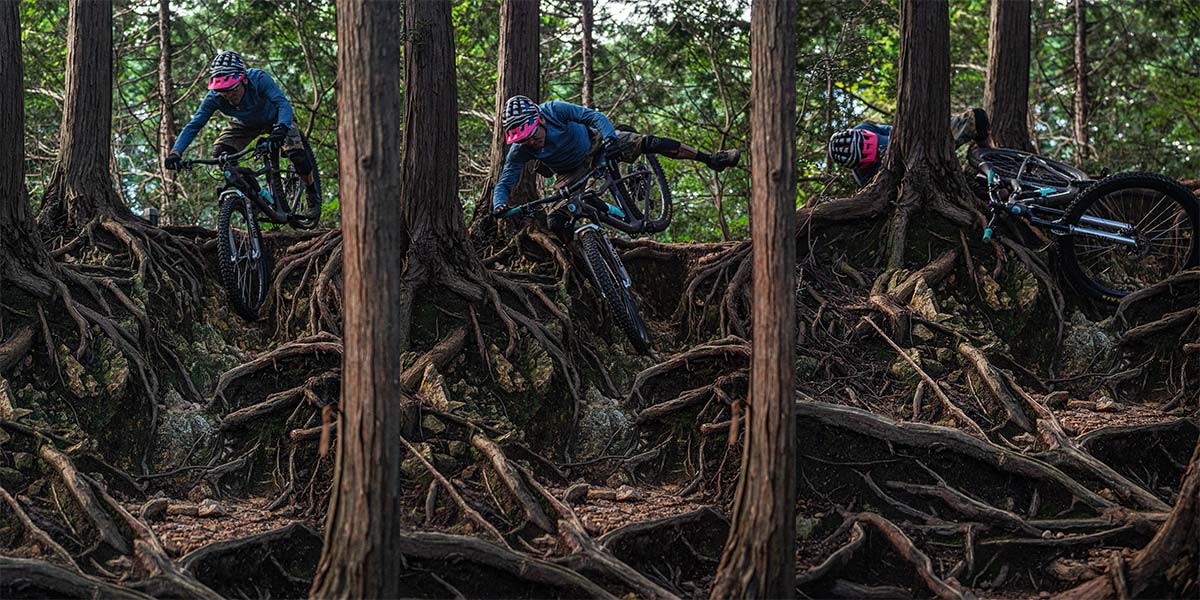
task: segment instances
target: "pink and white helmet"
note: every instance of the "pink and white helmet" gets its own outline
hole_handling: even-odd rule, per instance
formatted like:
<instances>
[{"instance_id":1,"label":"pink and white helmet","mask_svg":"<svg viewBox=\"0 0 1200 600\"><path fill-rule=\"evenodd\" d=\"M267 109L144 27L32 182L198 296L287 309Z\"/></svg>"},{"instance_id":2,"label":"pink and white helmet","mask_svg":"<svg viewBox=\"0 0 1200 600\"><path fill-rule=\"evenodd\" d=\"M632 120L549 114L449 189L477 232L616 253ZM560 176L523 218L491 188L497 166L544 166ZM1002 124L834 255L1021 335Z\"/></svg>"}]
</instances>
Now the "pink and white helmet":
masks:
<instances>
[{"instance_id":1,"label":"pink and white helmet","mask_svg":"<svg viewBox=\"0 0 1200 600\"><path fill-rule=\"evenodd\" d=\"M540 112L535 102L526 96L518 95L510 98L506 101L502 113L502 125L506 133L505 140L507 144L518 143L530 137L536 130L540 122Z\"/></svg>"},{"instance_id":2,"label":"pink and white helmet","mask_svg":"<svg viewBox=\"0 0 1200 600\"><path fill-rule=\"evenodd\" d=\"M215 57L210 65L210 76L208 90L220 91L229 89L237 85L246 79L247 72L241 57L236 52L226 51L220 53Z\"/></svg>"}]
</instances>

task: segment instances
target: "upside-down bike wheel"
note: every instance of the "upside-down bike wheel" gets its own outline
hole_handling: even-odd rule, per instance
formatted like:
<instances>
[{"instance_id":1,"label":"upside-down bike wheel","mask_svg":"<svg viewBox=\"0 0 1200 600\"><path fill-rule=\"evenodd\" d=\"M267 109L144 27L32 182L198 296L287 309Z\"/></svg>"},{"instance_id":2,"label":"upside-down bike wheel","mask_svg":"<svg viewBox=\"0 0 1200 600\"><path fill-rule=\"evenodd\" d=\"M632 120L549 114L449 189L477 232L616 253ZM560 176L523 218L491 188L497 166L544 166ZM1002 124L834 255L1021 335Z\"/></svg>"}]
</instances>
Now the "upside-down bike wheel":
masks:
<instances>
[{"instance_id":1,"label":"upside-down bike wheel","mask_svg":"<svg viewBox=\"0 0 1200 600\"><path fill-rule=\"evenodd\" d=\"M672 215L672 201L668 184L656 154L641 154L632 163L616 162L617 173L622 179L620 192L625 195L626 203L636 217L645 221L642 233L649 234L661 232L669 226ZM631 127L621 125L616 128L620 131L637 132Z\"/></svg>"},{"instance_id":2,"label":"upside-down bike wheel","mask_svg":"<svg viewBox=\"0 0 1200 600\"><path fill-rule=\"evenodd\" d=\"M271 269L270 255L263 242L253 207L245 197L234 193L226 193L221 198L219 209L217 234L218 246L218 271L229 302L240 316L248 321L256 321L267 296Z\"/></svg>"},{"instance_id":3,"label":"upside-down bike wheel","mask_svg":"<svg viewBox=\"0 0 1200 600\"><path fill-rule=\"evenodd\" d=\"M1023 182L1059 188L1080 187L1091 181L1090 175L1072 166L1045 157L1033 155L1027 152L1003 148L991 148L981 147L972 149L968 154L968 161L973 169L978 170L981 163L986 162L992 166L999 177L1006 180L1015 178L1025 163L1025 171L1020 175ZM1036 160L1025 161L1032 156L1036 156Z\"/></svg>"},{"instance_id":4,"label":"upside-down bike wheel","mask_svg":"<svg viewBox=\"0 0 1200 600\"><path fill-rule=\"evenodd\" d=\"M1178 272L1200 264L1200 237L1196 234L1200 223L1200 204L1190 191L1172 179L1152 173L1123 173L1102 180L1078 196L1066 210L1063 222L1069 225L1106 231L1134 238L1138 245L1132 246L1087 233L1072 233L1058 238L1059 257L1063 273L1080 292L1106 302L1115 303L1131 292L1164 280ZM1124 223L1132 227L1128 230L1105 224L1104 221Z\"/></svg>"},{"instance_id":5,"label":"upside-down bike wheel","mask_svg":"<svg viewBox=\"0 0 1200 600\"><path fill-rule=\"evenodd\" d=\"M652 341L650 334L635 303L623 283L616 265L616 257L612 255L607 241L594 229L585 229L576 237L594 283L606 301L618 326L627 337L634 348L640 354L650 354Z\"/></svg>"}]
</instances>

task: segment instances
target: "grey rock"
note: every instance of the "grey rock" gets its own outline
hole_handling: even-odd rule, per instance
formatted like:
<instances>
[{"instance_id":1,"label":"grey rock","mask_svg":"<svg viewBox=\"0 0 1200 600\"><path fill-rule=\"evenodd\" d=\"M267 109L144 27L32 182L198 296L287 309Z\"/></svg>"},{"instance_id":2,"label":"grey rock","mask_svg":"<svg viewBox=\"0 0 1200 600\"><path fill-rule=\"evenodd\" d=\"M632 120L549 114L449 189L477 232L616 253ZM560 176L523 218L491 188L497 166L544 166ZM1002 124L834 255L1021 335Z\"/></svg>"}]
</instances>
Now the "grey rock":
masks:
<instances>
[{"instance_id":1,"label":"grey rock","mask_svg":"<svg viewBox=\"0 0 1200 600\"><path fill-rule=\"evenodd\" d=\"M142 508L140 515L142 519L149 520L157 520L166 514L169 502L166 498L153 498L145 503Z\"/></svg>"},{"instance_id":2,"label":"grey rock","mask_svg":"<svg viewBox=\"0 0 1200 600\"><path fill-rule=\"evenodd\" d=\"M577 483L567 488L563 496L564 501L571 504L577 503L583 500L587 497L590 486L586 483Z\"/></svg>"},{"instance_id":3,"label":"grey rock","mask_svg":"<svg viewBox=\"0 0 1200 600\"><path fill-rule=\"evenodd\" d=\"M626 411L617 400L605 397L594 387L589 387L581 404L576 451L576 460L588 460L606 454L620 454L634 442L636 435L633 415Z\"/></svg>"},{"instance_id":4,"label":"grey rock","mask_svg":"<svg viewBox=\"0 0 1200 600\"><path fill-rule=\"evenodd\" d=\"M221 504L214 500L210 499L206 499L201 502L198 507L198 516L204 518L208 518L224 516L228 514L226 510Z\"/></svg>"},{"instance_id":5,"label":"grey rock","mask_svg":"<svg viewBox=\"0 0 1200 600\"><path fill-rule=\"evenodd\" d=\"M1116 337L1106 328L1104 323L1093 323L1077 310L1072 316L1067 326L1063 341L1059 373L1063 376L1070 376L1082 374L1086 372L1103 372L1114 354L1117 343Z\"/></svg>"},{"instance_id":6,"label":"grey rock","mask_svg":"<svg viewBox=\"0 0 1200 600\"><path fill-rule=\"evenodd\" d=\"M218 433L217 419L205 413L201 405L184 400L177 390L170 389L163 400L163 406L156 435L153 466L156 471L165 471L177 466L197 442L203 445L205 441Z\"/></svg>"}]
</instances>

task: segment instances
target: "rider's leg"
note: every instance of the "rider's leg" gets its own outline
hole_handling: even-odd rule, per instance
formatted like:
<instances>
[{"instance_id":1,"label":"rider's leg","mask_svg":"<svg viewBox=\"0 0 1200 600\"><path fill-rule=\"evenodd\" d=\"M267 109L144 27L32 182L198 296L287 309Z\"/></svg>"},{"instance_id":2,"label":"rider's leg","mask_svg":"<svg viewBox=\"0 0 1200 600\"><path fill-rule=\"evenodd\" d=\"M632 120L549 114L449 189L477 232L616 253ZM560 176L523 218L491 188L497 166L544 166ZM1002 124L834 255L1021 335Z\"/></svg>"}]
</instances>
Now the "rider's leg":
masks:
<instances>
[{"instance_id":1,"label":"rider's leg","mask_svg":"<svg viewBox=\"0 0 1200 600\"><path fill-rule=\"evenodd\" d=\"M212 148L212 154L214 158L223 154L232 154L242 150L258 136L263 133L260 128L252 128L232 120L226 124Z\"/></svg>"},{"instance_id":2,"label":"rider's leg","mask_svg":"<svg viewBox=\"0 0 1200 600\"><path fill-rule=\"evenodd\" d=\"M628 161L632 161L640 154L645 153L656 154L675 159L692 160L702 163L718 172L727 167L737 165L741 152L735 149L709 154L670 138L626 132L619 132L619 136L623 143L628 143L628 149L622 158Z\"/></svg>"},{"instance_id":3,"label":"rider's leg","mask_svg":"<svg viewBox=\"0 0 1200 600\"><path fill-rule=\"evenodd\" d=\"M293 125L289 129L282 148L284 154L293 164L297 174L305 186L305 193L307 204L307 216L314 219L320 215L321 202L319 192L316 188L312 165L303 143L303 139L299 130Z\"/></svg>"}]
</instances>

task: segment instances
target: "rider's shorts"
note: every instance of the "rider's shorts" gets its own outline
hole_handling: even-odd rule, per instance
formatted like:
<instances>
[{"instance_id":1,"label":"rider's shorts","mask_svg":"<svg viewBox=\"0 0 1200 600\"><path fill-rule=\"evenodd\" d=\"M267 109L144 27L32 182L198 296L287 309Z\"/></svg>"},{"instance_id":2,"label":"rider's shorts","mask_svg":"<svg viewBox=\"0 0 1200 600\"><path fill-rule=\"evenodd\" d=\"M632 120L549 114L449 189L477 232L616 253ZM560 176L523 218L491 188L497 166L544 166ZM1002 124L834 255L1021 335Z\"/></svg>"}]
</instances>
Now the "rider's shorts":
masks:
<instances>
[{"instance_id":1,"label":"rider's shorts","mask_svg":"<svg viewBox=\"0 0 1200 600\"><path fill-rule=\"evenodd\" d=\"M240 151L260 136L269 134L273 128L274 124L263 127L251 127L236 120L230 120L221 132L214 145L214 149L219 146L232 147L234 152ZM290 150L298 150L303 148L301 133L294 123L289 129L281 149L286 153Z\"/></svg>"},{"instance_id":2,"label":"rider's shorts","mask_svg":"<svg viewBox=\"0 0 1200 600\"><path fill-rule=\"evenodd\" d=\"M591 146L580 166L569 172L554 174L556 187L568 185L587 175L591 172L593 162L597 154L601 152L604 146L602 137L597 130L591 129ZM617 131L618 143L623 147L619 160L623 162L634 162L642 153L642 141L645 135L633 132ZM530 161L534 163L528 166L543 176L549 176L553 173L538 161Z\"/></svg>"}]
</instances>

